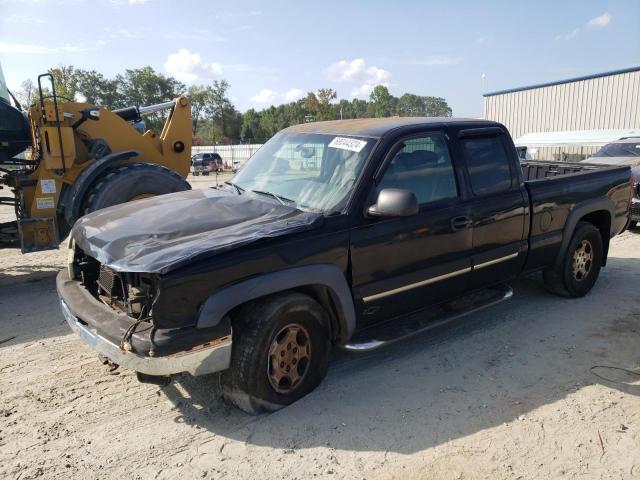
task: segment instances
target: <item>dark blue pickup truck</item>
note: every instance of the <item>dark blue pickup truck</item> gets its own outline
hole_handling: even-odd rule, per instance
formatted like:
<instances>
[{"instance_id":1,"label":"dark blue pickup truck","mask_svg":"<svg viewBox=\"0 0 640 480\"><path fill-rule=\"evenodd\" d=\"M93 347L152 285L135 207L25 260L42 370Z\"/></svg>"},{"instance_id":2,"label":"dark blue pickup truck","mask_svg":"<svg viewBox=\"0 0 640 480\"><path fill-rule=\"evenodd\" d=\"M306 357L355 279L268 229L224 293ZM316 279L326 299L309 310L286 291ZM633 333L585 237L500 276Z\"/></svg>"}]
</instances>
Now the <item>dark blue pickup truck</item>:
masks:
<instances>
[{"instance_id":1,"label":"dark blue pickup truck","mask_svg":"<svg viewBox=\"0 0 640 480\"><path fill-rule=\"evenodd\" d=\"M447 322L512 296L508 283L523 273L541 271L549 291L568 297L581 297L590 291L606 261L610 239L626 228L631 197L630 168L546 162L520 162L508 131L502 125L488 121L445 118L390 118L319 122L291 127L274 136L240 169L233 181L214 189L182 192L115 206L89 214L78 221L71 232L69 267L58 275L57 284L63 311L71 328L108 361L136 370L141 381L163 383L179 372L201 375L218 372L224 396L247 412L278 409L309 393L323 379L333 347L365 351Z\"/></svg>"}]
</instances>

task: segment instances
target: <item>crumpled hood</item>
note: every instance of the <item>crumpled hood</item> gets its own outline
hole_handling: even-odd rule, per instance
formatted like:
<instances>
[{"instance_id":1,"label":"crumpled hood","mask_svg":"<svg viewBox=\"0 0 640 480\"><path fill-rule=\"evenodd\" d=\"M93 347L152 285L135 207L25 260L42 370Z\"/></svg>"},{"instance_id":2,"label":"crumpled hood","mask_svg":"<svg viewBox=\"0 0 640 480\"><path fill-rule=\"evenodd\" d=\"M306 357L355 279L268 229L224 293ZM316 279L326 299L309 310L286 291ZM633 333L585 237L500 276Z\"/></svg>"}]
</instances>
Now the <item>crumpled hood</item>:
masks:
<instances>
[{"instance_id":1,"label":"crumpled hood","mask_svg":"<svg viewBox=\"0 0 640 480\"><path fill-rule=\"evenodd\" d=\"M270 202L246 193L242 195L214 189L185 191L122 204L94 212L79 219L72 229L72 235L77 245L86 253L116 271L131 272L165 273L194 260L216 255L221 252L265 238L270 238L307 230L321 225L324 216L318 213L304 212L295 208Z\"/></svg>"}]
</instances>

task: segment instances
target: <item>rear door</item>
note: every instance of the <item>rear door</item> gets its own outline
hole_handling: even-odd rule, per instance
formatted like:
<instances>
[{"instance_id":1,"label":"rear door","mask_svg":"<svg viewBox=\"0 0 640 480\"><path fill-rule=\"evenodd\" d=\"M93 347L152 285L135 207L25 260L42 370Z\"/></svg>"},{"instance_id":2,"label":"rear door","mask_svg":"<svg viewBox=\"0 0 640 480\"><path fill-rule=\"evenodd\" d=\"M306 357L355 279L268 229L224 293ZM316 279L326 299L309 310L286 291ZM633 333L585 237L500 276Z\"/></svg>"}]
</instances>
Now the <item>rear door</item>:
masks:
<instances>
[{"instance_id":1,"label":"rear door","mask_svg":"<svg viewBox=\"0 0 640 480\"><path fill-rule=\"evenodd\" d=\"M426 132L403 139L389 150L398 152L386 160L388 164L378 184L372 185L367 202L363 205L362 212L376 201L377 195L382 189L391 188L410 190L416 195L420 205L419 214L410 217L390 218L365 218L363 213L358 226L351 233L352 279L355 299L364 323L372 323L407 313L458 295L468 287L472 241L470 224L464 223L470 214L468 204L461 199L457 171L444 132Z\"/></svg>"},{"instance_id":2,"label":"rear door","mask_svg":"<svg viewBox=\"0 0 640 480\"><path fill-rule=\"evenodd\" d=\"M461 130L458 133L458 149L465 164L466 181L472 198L471 215L473 224L472 243L473 252L471 260L473 269L470 284L471 289L509 280L519 273L526 258L526 247L525 226L527 199L521 179L521 174L517 168L517 156L503 130L496 127Z\"/></svg>"}]
</instances>

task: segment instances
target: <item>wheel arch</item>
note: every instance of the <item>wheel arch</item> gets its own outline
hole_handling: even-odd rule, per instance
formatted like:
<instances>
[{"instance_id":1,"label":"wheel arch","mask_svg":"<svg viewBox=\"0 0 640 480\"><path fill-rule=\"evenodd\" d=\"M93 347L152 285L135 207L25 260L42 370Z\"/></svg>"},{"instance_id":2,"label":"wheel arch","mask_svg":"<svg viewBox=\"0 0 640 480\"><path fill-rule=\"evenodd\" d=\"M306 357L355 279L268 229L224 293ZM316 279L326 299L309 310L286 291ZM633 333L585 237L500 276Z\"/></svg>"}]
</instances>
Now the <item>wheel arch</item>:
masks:
<instances>
[{"instance_id":1,"label":"wheel arch","mask_svg":"<svg viewBox=\"0 0 640 480\"><path fill-rule=\"evenodd\" d=\"M352 295L344 274L337 266L330 264L314 264L287 269L255 276L224 288L210 295L203 303L199 310L197 324L198 328L207 328L215 325L237 308L249 302L272 294L290 291L295 291L306 294L318 302L326 311L330 318L333 339L339 344L346 344L355 329L356 318Z\"/></svg>"},{"instance_id":2,"label":"wheel arch","mask_svg":"<svg viewBox=\"0 0 640 480\"><path fill-rule=\"evenodd\" d=\"M612 220L614 216L614 206L612 200L607 197L592 199L578 204L572 209L567 218L564 229L561 247L556 260L556 265L560 265L564 258L566 251L579 222L588 222L595 226L600 232L603 244L603 255L602 266L606 265L610 240L612 232Z\"/></svg>"}]
</instances>

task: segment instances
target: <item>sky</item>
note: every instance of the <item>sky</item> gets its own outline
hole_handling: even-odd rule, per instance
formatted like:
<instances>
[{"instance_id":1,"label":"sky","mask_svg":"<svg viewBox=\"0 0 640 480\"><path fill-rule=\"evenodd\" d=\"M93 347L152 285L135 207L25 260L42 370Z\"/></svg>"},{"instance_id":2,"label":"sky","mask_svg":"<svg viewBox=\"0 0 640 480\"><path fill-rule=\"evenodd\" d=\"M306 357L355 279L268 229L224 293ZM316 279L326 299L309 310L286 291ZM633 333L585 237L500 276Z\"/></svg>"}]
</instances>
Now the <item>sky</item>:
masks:
<instances>
[{"instance_id":1,"label":"sky","mask_svg":"<svg viewBox=\"0 0 640 480\"><path fill-rule=\"evenodd\" d=\"M339 99L366 98L374 85L383 84L396 96L406 93L444 97L458 116L481 116L483 93L640 65L640 1L557 1L429 1L327 0L312 2L297 1L115 0L0 0L0 60L9 88L17 90L22 82L61 64L99 71L110 78L129 69L148 65L189 85L225 79L231 84L230 97L238 109L262 108L302 98L306 92L328 87L337 90Z\"/></svg>"}]
</instances>

